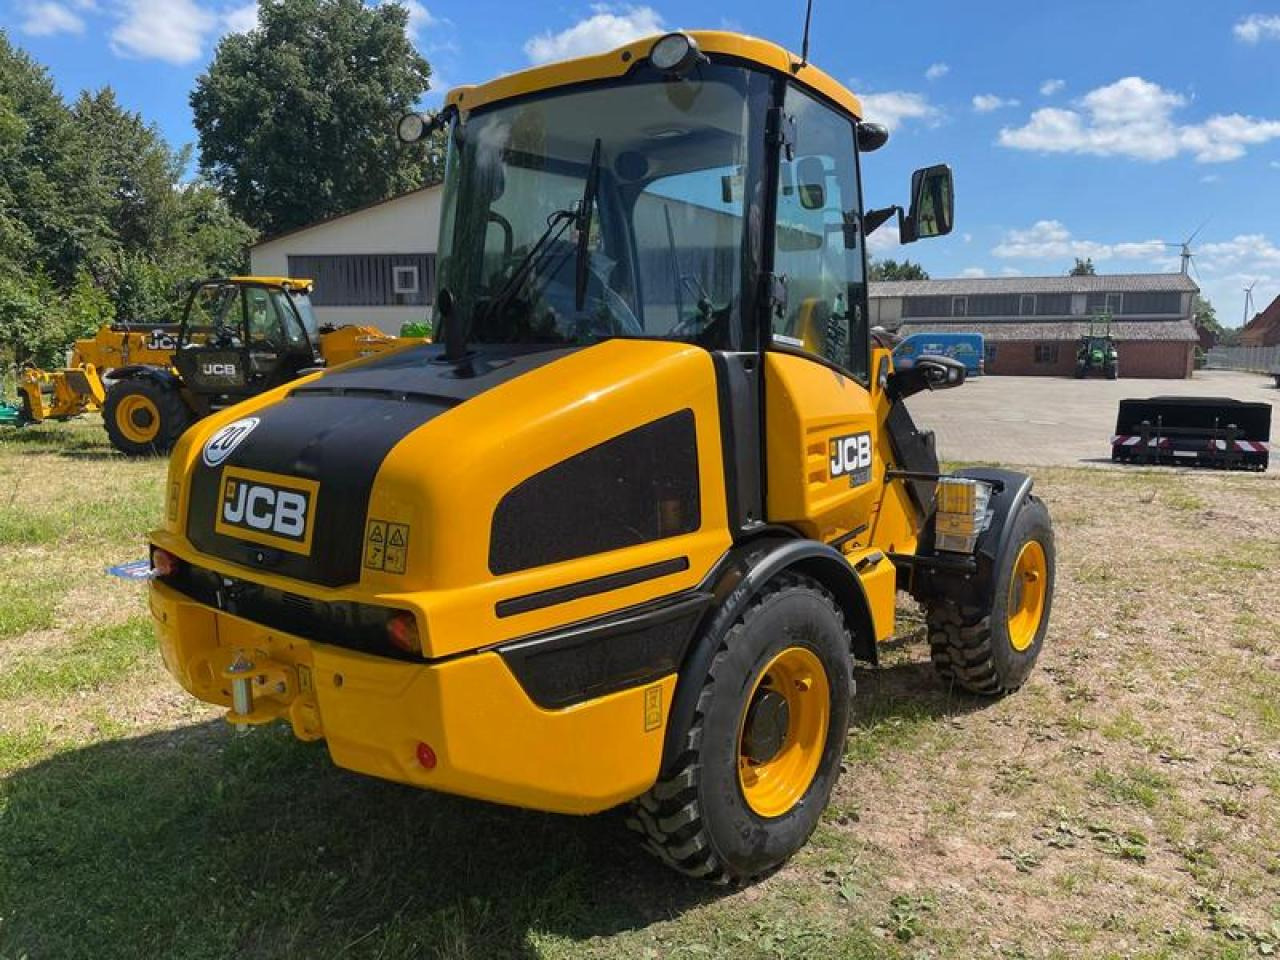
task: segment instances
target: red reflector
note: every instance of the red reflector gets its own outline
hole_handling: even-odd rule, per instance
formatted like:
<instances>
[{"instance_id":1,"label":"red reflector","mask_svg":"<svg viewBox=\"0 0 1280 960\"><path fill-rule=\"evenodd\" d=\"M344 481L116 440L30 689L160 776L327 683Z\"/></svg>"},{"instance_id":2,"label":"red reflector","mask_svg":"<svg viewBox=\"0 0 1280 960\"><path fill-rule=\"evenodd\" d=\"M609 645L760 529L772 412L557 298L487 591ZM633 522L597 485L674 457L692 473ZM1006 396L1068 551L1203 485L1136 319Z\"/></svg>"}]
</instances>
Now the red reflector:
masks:
<instances>
[{"instance_id":1,"label":"red reflector","mask_svg":"<svg viewBox=\"0 0 1280 960\"><path fill-rule=\"evenodd\" d=\"M177 572L181 562L179 558L167 551L153 546L151 553L151 568L156 575L163 577L170 576Z\"/></svg>"},{"instance_id":2,"label":"red reflector","mask_svg":"<svg viewBox=\"0 0 1280 960\"><path fill-rule=\"evenodd\" d=\"M418 742L416 749L416 753L418 761L423 768L429 770L434 769L437 763L437 758L433 749L427 744L423 742Z\"/></svg>"},{"instance_id":3,"label":"red reflector","mask_svg":"<svg viewBox=\"0 0 1280 960\"><path fill-rule=\"evenodd\" d=\"M407 653L421 654L421 643L416 619L413 614L406 612L400 612L389 618L386 625L389 640L395 647Z\"/></svg>"}]
</instances>

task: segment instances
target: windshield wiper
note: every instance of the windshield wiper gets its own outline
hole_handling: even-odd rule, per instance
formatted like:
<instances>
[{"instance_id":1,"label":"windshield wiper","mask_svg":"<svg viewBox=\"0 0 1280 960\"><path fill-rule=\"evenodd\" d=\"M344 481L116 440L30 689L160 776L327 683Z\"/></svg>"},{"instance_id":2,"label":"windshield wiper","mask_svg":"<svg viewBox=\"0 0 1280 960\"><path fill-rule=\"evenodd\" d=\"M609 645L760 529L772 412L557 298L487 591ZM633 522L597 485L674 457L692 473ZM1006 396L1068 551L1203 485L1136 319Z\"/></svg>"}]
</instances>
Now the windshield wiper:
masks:
<instances>
[{"instance_id":1,"label":"windshield wiper","mask_svg":"<svg viewBox=\"0 0 1280 960\"><path fill-rule=\"evenodd\" d=\"M489 319L498 316L500 310L504 309L531 274L535 272L543 256L553 243L559 239L567 229L568 225L578 219L578 214L571 210L555 210L548 216L546 229L519 262L510 276L486 306L484 318Z\"/></svg>"},{"instance_id":2,"label":"windshield wiper","mask_svg":"<svg viewBox=\"0 0 1280 960\"><path fill-rule=\"evenodd\" d=\"M575 294L575 310L580 313L584 306L588 275L589 249L589 241L595 203L595 197L598 190L601 148L601 138L595 138L590 164L578 213L578 228L579 232L576 259Z\"/></svg>"}]
</instances>

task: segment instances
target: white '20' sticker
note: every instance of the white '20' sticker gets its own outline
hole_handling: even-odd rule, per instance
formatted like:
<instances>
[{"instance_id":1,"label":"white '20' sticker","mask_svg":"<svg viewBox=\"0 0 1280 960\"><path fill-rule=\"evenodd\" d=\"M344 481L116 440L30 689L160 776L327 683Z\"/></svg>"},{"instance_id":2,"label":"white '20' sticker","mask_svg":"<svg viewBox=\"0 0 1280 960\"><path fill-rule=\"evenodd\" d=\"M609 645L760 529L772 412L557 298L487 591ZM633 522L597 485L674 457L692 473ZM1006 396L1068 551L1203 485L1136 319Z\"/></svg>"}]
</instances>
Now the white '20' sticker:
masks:
<instances>
[{"instance_id":1,"label":"white '20' sticker","mask_svg":"<svg viewBox=\"0 0 1280 960\"><path fill-rule=\"evenodd\" d=\"M250 417L235 421L218 430L205 445L202 456L203 462L210 467L215 467L222 463L259 423L259 417Z\"/></svg>"}]
</instances>

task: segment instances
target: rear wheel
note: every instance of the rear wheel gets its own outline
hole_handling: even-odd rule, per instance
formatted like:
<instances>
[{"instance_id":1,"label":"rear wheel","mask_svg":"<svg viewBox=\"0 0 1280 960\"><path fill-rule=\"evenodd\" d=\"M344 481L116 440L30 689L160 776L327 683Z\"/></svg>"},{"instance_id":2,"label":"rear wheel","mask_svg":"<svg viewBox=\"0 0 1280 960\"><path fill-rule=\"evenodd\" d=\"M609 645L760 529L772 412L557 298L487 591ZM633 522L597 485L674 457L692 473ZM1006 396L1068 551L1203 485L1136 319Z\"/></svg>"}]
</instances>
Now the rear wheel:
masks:
<instances>
[{"instance_id":1,"label":"rear wheel","mask_svg":"<svg viewBox=\"0 0 1280 960\"><path fill-rule=\"evenodd\" d=\"M104 425L113 446L128 456L141 456L167 453L193 419L190 411L176 388L168 387L147 379L119 381L108 391L103 408Z\"/></svg>"},{"instance_id":2,"label":"rear wheel","mask_svg":"<svg viewBox=\"0 0 1280 960\"><path fill-rule=\"evenodd\" d=\"M1031 497L1013 522L1012 540L996 579L994 599L989 611L960 605L944 598L929 604L928 617L932 661L942 677L975 694L997 696L1014 691L1023 685L1038 658L1048 626L1055 572L1055 549L1049 513L1039 498Z\"/></svg>"},{"instance_id":3,"label":"rear wheel","mask_svg":"<svg viewBox=\"0 0 1280 960\"><path fill-rule=\"evenodd\" d=\"M720 883L746 882L781 865L806 842L826 806L841 765L853 688L851 642L842 616L830 594L817 582L790 573L777 576L724 633L700 692L693 723L686 734L676 769L633 804L630 826L645 836L648 849L682 873Z\"/></svg>"}]
</instances>

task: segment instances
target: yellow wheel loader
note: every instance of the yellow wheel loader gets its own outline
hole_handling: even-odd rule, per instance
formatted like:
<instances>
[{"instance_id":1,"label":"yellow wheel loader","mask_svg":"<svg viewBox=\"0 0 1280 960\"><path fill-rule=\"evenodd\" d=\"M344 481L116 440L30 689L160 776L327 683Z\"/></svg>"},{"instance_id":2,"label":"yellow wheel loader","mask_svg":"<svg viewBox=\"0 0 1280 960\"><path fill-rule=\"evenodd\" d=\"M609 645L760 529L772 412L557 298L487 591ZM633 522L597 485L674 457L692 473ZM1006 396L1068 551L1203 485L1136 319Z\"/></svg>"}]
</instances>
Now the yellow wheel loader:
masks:
<instances>
[{"instance_id":1,"label":"yellow wheel loader","mask_svg":"<svg viewBox=\"0 0 1280 960\"><path fill-rule=\"evenodd\" d=\"M116 324L100 328L94 337L75 341L68 367L57 371L24 370L20 381L22 422L62 419L100 410L111 442L119 451L132 456L167 452L192 421L296 378L304 369L333 366L419 340L391 337L370 326L319 329L310 304L311 280L276 277L228 277L193 283L180 323L167 325Z\"/></svg>"},{"instance_id":2,"label":"yellow wheel loader","mask_svg":"<svg viewBox=\"0 0 1280 960\"><path fill-rule=\"evenodd\" d=\"M150 600L165 664L185 689L245 727L283 719L302 740L322 740L338 766L424 788L550 811L586 814L625 804L650 850L683 873L718 882L745 882L778 866L807 841L828 801L844 755L856 659L875 664L878 643L895 635L895 594L908 590L928 611L933 657L945 683L997 697L1023 685L1045 641L1054 584L1054 542L1049 517L1025 475L991 468L940 474L931 434L915 427L905 402L912 393L962 383L962 365L926 357L901 373L868 334L866 235L895 216L903 242L951 231L953 178L944 165L916 172L910 208L863 209L858 159L886 142L885 128L862 122L859 100L824 73L771 43L723 32L676 33L452 91L439 118L406 117L403 138L448 126L437 314L444 339L310 375L199 422L180 439L170 459L165 523L152 534Z\"/></svg>"}]
</instances>

